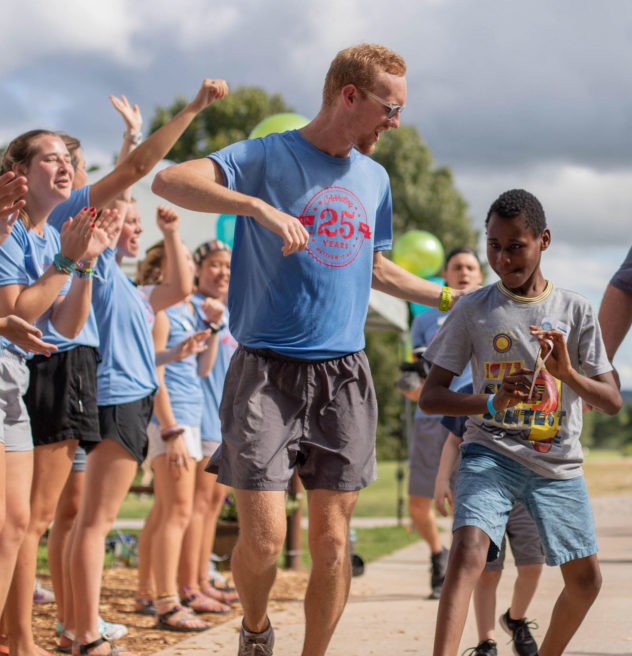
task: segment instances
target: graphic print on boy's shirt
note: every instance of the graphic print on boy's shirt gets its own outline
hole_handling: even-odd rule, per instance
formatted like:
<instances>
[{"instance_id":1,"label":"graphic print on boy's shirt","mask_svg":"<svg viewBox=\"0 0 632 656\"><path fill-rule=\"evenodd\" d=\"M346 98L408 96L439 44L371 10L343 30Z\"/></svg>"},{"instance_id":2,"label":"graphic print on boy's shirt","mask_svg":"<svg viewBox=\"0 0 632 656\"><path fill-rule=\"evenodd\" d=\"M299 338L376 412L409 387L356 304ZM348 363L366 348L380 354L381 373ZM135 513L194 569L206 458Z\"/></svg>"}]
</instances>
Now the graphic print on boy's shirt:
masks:
<instances>
[{"instance_id":1,"label":"graphic print on boy's shirt","mask_svg":"<svg viewBox=\"0 0 632 656\"><path fill-rule=\"evenodd\" d=\"M566 417L566 412L562 410L562 383L546 370L545 355L540 347L534 363L527 363L522 360L498 360L484 362L485 385L482 393L493 394L499 391L504 375L515 373L522 368L532 369L536 376L531 400L523 402L499 412L493 418L488 412L478 415L487 422L493 422L489 432L496 434L509 429L515 437L515 431L520 431L522 438L531 442L535 450L543 453L548 452ZM492 350L500 357L511 352L516 337L510 329L497 332L492 336L491 343ZM548 330L560 330L566 339L568 333L568 325L563 322L544 318L541 323L541 328ZM494 424L499 427L495 431Z\"/></svg>"}]
</instances>

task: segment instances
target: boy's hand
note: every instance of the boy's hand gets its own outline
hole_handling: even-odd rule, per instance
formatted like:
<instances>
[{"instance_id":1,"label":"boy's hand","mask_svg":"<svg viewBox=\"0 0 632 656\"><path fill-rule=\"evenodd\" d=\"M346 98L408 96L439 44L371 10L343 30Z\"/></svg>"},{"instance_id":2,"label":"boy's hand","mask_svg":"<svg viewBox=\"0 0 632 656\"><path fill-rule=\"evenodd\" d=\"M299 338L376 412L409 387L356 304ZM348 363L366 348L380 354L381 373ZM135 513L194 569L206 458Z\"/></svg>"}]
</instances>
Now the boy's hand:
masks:
<instances>
[{"instance_id":1,"label":"boy's hand","mask_svg":"<svg viewBox=\"0 0 632 656\"><path fill-rule=\"evenodd\" d=\"M505 375L502 381L501 385L494 398L493 403L495 409L500 412L505 409L513 407L522 402L527 402L532 378L534 371L522 368L513 373Z\"/></svg>"},{"instance_id":2,"label":"boy's hand","mask_svg":"<svg viewBox=\"0 0 632 656\"><path fill-rule=\"evenodd\" d=\"M453 495L450 486L450 481L447 479L437 478L435 482L434 497L434 502L437 510L443 517L447 517L450 511L452 513L453 503Z\"/></svg>"},{"instance_id":3,"label":"boy's hand","mask_svg":"<svg viewBox=\"0 0 632 656\"><path fill-rule=\"evenodd\" d=\"M559 380L564 381L573 371L564 336L560 331L554 330L545 330L533 325L530 328L530 333L537 338L542 350L541 356L546 357L550 350L551 352L546 361L546 370L553 376ZM552 352L550 344L547 340L553 344Z\"/></svg>"},{"instance_id":4,"label":"boy's hand","mask_svg":"<svg viewBox=\"0 0 632 656\"><path fill-rule=\"evenodd\" d=\"M220 100L227 96L229 92L227 82L222 79L210 79L206 78L203 82L195 98L190 104L191 108L197 113L204 109L215 101Z\"/></svg>"}]
</instances>

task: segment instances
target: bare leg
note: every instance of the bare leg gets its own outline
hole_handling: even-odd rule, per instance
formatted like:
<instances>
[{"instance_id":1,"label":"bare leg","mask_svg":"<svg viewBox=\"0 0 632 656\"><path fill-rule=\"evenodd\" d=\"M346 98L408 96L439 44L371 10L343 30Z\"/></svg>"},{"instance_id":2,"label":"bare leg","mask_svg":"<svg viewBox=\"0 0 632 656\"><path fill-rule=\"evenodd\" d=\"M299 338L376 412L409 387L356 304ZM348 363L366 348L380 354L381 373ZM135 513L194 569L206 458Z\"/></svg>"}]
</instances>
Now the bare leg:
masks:
<instances>
[{"instance_id":1,"label":"bare leg","mask_svg":"<svg viewBox=\"0 0 632 656\"><path fill-rule=\"evenodd\" d=\"M231 558L233 574L244 612L244 625L250 631L258 633L264 631L268 626L267 609L269 594L275 579L278 559L282 551L286 530L285 491L264 491L235 489L235 496L239 517L240 533Z\"/></svg>"},{"instance_id":2,"label":"bare leg","mask_svg":"<svg viewBox=\"0 0 632 656\"><path fill-rule=\"evenodd\" d=\"M511 619L521 619L527 616L527 610L535 594L540 577L543 568L543 564L517 565L517 576L514 585L511 605L509 610Z\"/></svg>"},{"instance_id":3,"label":"bare leg","mask_svg":"<svg viewBox=\"0 0 632 656\"><path fill-rule=\"evenodd\" d=\"M434 656L456 656L466 619L472 592L483 570L490 541L488 536L481 529L471 526L464 526L454 531L447 572L440 599L435 633Z\"/></svg>"},{"instance_id":4,"label":"bare leg","mask_svg":"<svg viewBox=\"0 0 632 656\"><path fill-rule=\"evenodd\" d=\"M474 590L474 606L479 642L491 639L495 639L496 594L497 588L502 574L502 570L484 570L479 579Z\"/></svg>"},{"instance_id":5,"label":"bare leg","mask_svg":"<svg viewBox=\"0 0 632 656\"><path fill-rule=\"evenodd\" d=\"M71 471L62 492L58 503L52 528L49 533L48 544L48 560L50 573L57 606L57 617L60 622L64 623L66 607L70 606L67 597L70 593L70 583L69 578L66 574L68 570L68 563L64 564L64 552L79 506L82 492L85 473L81 471Z\"/></svg>"},{"instance_id":6,"label":"bare leg","mask_svg":"<svg viewBox=\"0 0 632 656\"><path fill-rule=\"evenodd\" d=\"M4 454L5 477L2 481L6 502L6 512L4 524L0 533L0 615L2 614L10 587L17 556L29 522L30 512L30 495L33 466L33 450L18 452L9 452Z\"/></svg>"},{"instance_id":7,"label":"bare leg","mask_svg":"<svg viewBox=\"0 0 632 656\"><path fill-rule=\"evenodd\" d=\"M152 546L154 543L155 535L161 512L160 503L156 495L154 495L154 502L150 511L146 518L138 540L138 577L137 600L150 600L155 601L156 597L156 588L152 565ZM142 609L138 606L138 610Z\"/></svg>"},{"instance_id":8,"label":"bare leg","mask_svg":"<svg viewBox=\"0 0 632 656\"><path fill-rule=\"evenodd\" d=\"M422 497L411 495L409 498L409 510L415 529L426 542L429 546L433 554L440 552L442 548L441 544L434 511L432 504L432 499L426 497Z\"/></svg>"},{"instance_id":9,"label":"bare leg","mask_svg":"<svg viewBox=\"0 0 632 656\"><path fill-rule=\"evenodd\" d=\"M105 539L137 470L136 460L118 443L111 439L104 439L92 450L87 459L85 484L71 549L71 557L74 565L71 571L71 582L73 595L76 639L78 643L90 643L99 637L97 623L104 555ZM110 649L105 643L91 653L107 653Z\"/></svg>"},{"instance_id":10,"label":"bare leg","mask_svg":"<svg viewBox=\"0 0 632 656\"><path fill-rule=\"evenodd\" d=\"M539 656L560 656L582 622L590 607L598 595L602 581L598 560L596 554L588 557L570 561L560 566L565 585L554 607L549 627L539 650Z\"/></svg>"},{"instance_id":11,"label":"bare leg","mask_svg":"<svg viewBox=\"0 0 632 656\"><path fill-rule=\"evenodd\" d=\"M204 468L210 458L206 457L196 465L195 488L191 518L183 539L181 555L178 572L178 583L181 588L192 588L198 584L198 565L203 537L204 525L212 496L216 476L205 472Z\"/></svg>"},{"instance_id":12,"label":"bare leg","mask_svg":"<svg viewBox=\"0 0 632 656\"><path fill-rule=\"evenodd\" d=\"M324 655L345 606L349 592L351 579L351 567L348 542L350 519L358 497L358 492L349 492L329 490L309 490L307 494L309 507L309 547L312 560L312 569L305 597L306 629L302 656L319 656Z\"/></svg>"},{"instance_id":13,"label":"bare leg","mask_svg":"<svg viewBox=\"0 0 632 656\"><path fill-rule=\"evenodd\" d=\"M72 463L78 440L65 440L57 443L38 446L34 448L34 460L33 479L31 491L31 518L18 555L7 605L7 620L10 627L9 644L10 652L21 656L38 653L32 633L32 617L33 591L39 540L53 519L58 501L71 469Z\"/></svg>"}]
</instances>

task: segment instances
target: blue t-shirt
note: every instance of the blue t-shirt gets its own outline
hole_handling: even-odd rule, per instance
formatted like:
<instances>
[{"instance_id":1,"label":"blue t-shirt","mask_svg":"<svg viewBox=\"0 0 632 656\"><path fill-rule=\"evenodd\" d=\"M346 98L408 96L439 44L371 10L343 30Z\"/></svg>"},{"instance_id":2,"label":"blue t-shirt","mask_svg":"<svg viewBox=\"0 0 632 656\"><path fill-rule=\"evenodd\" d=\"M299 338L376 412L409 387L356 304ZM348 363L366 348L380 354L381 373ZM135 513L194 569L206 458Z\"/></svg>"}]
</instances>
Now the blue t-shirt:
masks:
<instances>
[{"instance_id":1,"label":"blue t-shirt","mask_svg":"<svg viewBox=\"0 0 632 656\"><path fill-rule=\"evenodd\" d=\"M229 312L225 310L220 326L218 349L215 363L208 376L200 379L204 398L201 428L201 436L202 440L221 442L221 423L219 417L219 408L223 392L224 379L231 359L237 347L237 343L229 331L228 324ZM197 330L207 329L204 312L200 308L205 297L197 292L192 299L195 310L197 325Z\"/></svg>"},{"instance_id":2,"label":"blue t-shirt","mask_svg":"<svg viewBox=\"0 0 632 656\"><path fill-rule=\"evenodd\" d=\"M234 144L209 156L222 168L227 187L256 197L300 220L310 235L308 245L303 252L284 257L281 251L282 239L249 217L237 217L231 264L231 282L229 296L231 331L239 343L256 348L268 348L285 355L308 359L328 359L359 351L364 347L364 325L368 309L374 251L391 248L391 195L388 177L384 167L353 149L348 157L333 157L315 148L296 130Z\"/></svg>"},{"instance_id":3,"label":"blue t-shirt","mask_svg":"<svg viewBox=\"0 0 632 656\"><path fill-rule=\"evenodd\" d=\"M465 433L467 416L444 416L441 420L441 424L457 437L462 438ZM473 386L471 383L455 390L460 393L467 394L473 394Z\"/></svg>"},{"instance_id":4,"label":"blue t-shirt","mask_svg":"<svg viewBox=\"0 0 632 656\"><path fill-rule=\"evenodd\" d=\"M152 331L154 312L146 294L134 285L115 262L115 250L107 248L97 261L97 273L101 278L95 277L93 283L93 305L99 329L101 360L97 369L97 405L117 405L138 400L154 393L158 387Z\"/></svg>"},{"instance_id":5,"label":"blue t-shirt","mask_svg":"<svg viewBox=\"0 0 632 656\"><path fill-rule=\"evenodd\" d=\"M197 371L197 355L192 354L186 358L167 364L164 371L164 380L175 420L179 425L199 426L202 420L203 402L203 395L199 377ZM166 308L165 312L169 320L170 330L166 346L170 348L177 345L195 332L196 319L185 302ZM151 421L158 423L155 414Z\"/></svg>"},{"instance_id":6,"label":"blue t-shirt","mask_svg":"<svg viewBox=\"0 0 632 656\"><path fill-rule=\"evenodd\" d=\"M429 346L439 329L446 320L447 314L439 312L438 308L433 308L415 316L411 327L411 344L413 348L424 346ZM455 376L452 381L449 389L457 390L464 386L472 383L472 375L469 363L465 368L460 376ZM415 414L415 418L424 418L439 417L442 415L428 415L422 412L417 404Z\"/></svg>"},{"instance_id":7,"label":"blue t-shirt","mask_svg":"<svg viewBox=\"0 0 632 656\"><path fill-rule=\"evenodd\" d=\"M47 222L43 226L43 237L31 230L27 230L22 221L16 221L10 235L0 247L0 286L15 284L29 286L36 282L52 264L54 255L60 251L60 236L58 231ZM59 352L67 351L79 345L98 347L98 337L94 313L90 311L87 321L76 338L68 339L56 331L51 321L52 304L34 323L43 333L42 339L57 346ZM17 346L3 339L3 343L6 348L26 357L32 357ZM72 276L70 275L59 293L60 297L68 293Z\"/></svg>"}]
</instances>

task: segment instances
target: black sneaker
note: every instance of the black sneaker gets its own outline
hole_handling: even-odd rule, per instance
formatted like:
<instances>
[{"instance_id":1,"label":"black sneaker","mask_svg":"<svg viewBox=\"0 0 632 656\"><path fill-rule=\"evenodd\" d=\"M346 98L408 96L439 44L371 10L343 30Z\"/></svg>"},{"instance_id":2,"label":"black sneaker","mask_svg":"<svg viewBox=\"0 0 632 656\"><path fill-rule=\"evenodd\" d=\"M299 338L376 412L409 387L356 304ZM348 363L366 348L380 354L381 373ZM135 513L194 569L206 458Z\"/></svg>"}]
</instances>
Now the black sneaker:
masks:
<instances>
[{"instance_id":1,"label":"black sneaker","mask_svg":"<svg viewBox=\"0 0 632 656\"><path fill-rule=\"evenodd\" d=\"M463 652L462 656L497 656L497 646L495 641L491 639L486 640L481 642L475 647L469 649Z\"/></svg>"},{"instance_id":2,"label":"black sneaker","mask_svg":"<svg viewBox=\"0 0 632 656\"><path fill-rule=\"evenodd\" d=\"M441 591L445 578L448 560L449 550L443 547L440 552L431 555L431 593L429 597L431 599L439 599Z\"/></svg>"},{"instance_id":3,"label":"black sneaker","mask_svg":"<svg viewBox=\"0 0 632 656\"><path fill-rule=\"evenodd\" d=\"M512 637L513 651L516 656L537 656L538 650L537 644L530 632L530 629L538 629L538 624L525 618L515 620L510 617L509 610L499 618L499 622L502 628Z\"/></svg>"}]
</instances>

